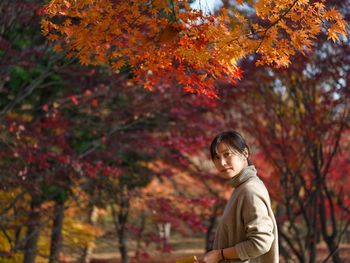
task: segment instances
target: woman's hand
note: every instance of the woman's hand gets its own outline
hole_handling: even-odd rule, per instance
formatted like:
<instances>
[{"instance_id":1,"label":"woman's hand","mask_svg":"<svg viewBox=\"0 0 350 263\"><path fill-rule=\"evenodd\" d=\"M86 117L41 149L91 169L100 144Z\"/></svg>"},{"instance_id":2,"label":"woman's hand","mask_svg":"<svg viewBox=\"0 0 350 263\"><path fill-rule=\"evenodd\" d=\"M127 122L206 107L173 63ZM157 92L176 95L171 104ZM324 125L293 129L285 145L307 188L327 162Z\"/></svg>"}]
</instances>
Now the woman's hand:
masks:
<instances>
[{"instance_id":1,"label":"woman's hand","mask_svg":"<svg viewBox=\"0 0 350 263\"><path fill-rule=\"evenodd\" d=\"M203 257L202 259L195 261L195 263L218 263L221 259L221 257L220 250L214 250L207 252Z\"/></svg>"}]
</instances>

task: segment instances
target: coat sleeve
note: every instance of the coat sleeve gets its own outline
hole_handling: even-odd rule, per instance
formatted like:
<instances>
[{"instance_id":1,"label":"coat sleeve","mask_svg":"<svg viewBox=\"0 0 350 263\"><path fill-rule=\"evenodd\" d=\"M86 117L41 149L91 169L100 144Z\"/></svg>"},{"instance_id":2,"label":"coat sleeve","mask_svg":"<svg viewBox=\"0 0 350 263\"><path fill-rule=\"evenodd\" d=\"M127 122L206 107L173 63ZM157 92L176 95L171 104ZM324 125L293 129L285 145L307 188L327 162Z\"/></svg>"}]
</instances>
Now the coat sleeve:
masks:
<instances>
[{"instance_id":1,"label":"coat sleeve","mask_svg":"<svg viewBox=\"0 0 350 263\"><path fill-rule=\"evenodd\" d=\"M242 219L245 230L246 236L246 240L235 245L235 247L237 254L241 260L245 260L255 258L268 252L270 249L274 239L273 230L273 219L269 216L270 206L270 200L266 189L263 189L266 191L267 197L257 191L250 191L244 196L242 210Z\"/></svg>"}]
</instances>

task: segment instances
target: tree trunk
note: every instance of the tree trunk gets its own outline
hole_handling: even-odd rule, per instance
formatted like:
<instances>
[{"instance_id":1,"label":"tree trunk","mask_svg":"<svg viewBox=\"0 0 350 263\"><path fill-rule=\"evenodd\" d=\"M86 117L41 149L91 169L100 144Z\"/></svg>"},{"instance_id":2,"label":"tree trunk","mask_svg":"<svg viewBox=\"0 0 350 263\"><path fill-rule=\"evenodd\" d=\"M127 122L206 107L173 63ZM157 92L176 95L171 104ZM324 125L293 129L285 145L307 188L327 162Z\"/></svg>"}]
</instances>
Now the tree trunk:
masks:
<instances>
[{"instance_id":1,"label":"tree trunk","mask_svg":"<svg viewBox=\"0 0 350 263\"><path fill-rule=\"evenodd\" d=\"M49 263L59 263L59 254L61 246L62 240L62 231L64 216L64 205L65 204L56 202L54 210L53 224L52 228L51 237L50 252Z\"/></svg>"},{"instance_id":2,"label":"tree trunk","mask_svg":"<svg viewBox=\"0 0 350 263\"><path fill-rule=\"evenodd\" d=\"M339 246L334 243L333 240L325 240L326 243L330 254L329 255L325 260L324 262L327 262L330 257L332 258L332 262L337 263L341 263L342 261L339 254Z\"/></svg>"},{"instance_id":3,"label":"tree trunk","mask_svg":"<svg viewBox=\"0 0 350 263\"><path fill-rule=\"evenodd\" d=\"M23 263L35 263L35 260L37 252L37 245L39 237L40 231L40 215L39 206L33 199L31 202L31 209L29 213L26 237L24 256Z\"/></svg>"},{"instance_id":4,"label":"tree trunk","mask_svg":"<svg viewBox=\"0 0 350 263\"><path fill-rule=\"evenodd\" d=\"M88 243L84 250L84 253L81 260L79 261L82 263L90 263L93 254L94 244L95 242L94 241ZM98 216L98 209L96 206L92 206L92 207L90 210L89 223L93 226L95 226L97 224Z\"/></svg>"},{"instance_id":5,"label":"tree trunk","mask_svg":"<svg viewBox=\"0 0 350 263\"><path fill-rule=\"evenodd\" d=\"M128 197L122 195L120 199L120 203L118 205L120 206L120 210L118 214L117 214L115 209L113 205L112 206L112 213L116 230L118 238L119 244L119 249L121 257L121 262L124 263L128 263L128 257L126 231L126 224L128 219L129 205L129 201Z\"/></svg>"},{"instance_id":6,"label":"tree trunk","mask_svg":"<svg viewBox=\"0 0 350 263\"><path fill-rule=\"evenodd\" d=\"M142 237L145 227L146 220L146 216L143 212L141 215L141 217L140 228L137 235L137 244L136 248L135 257L137 259L139 259L140 255L141 247L141 243Z\"/></svg>"},{"instance_id":7,"label":"tree trunk","mask_svg":"<svg viewBox=\"0 0 350 263\"><path fill-rule=\"evenodd\" d=\"M339 245L336 240L337 240L338 234L336 223L334 207L333 201L334 203L334 201L331 196L328 192L326 186L324 186L325 196L322 193L321 195L319 207L320 207L320 211L321 231L323 238L327 245L329 253L330 253L328 257L326 258L324 262L327 262L330 257L331 257L333 262L336 263L341 263L342 261L339 254ZM331 219L327 220L326 208L325 210L326 205L326 201L327 199L330 209L330 218ZM328 229L327 228L329 222L331 226L330 234Z\"/></svg>"},{"instance_id":8,"label":"tree trunk","mask_svg":"<svg viewBox=\"0 0 350 263\"><path fill-rule=\"evenodd\" d=\"M125 224L121 224L118 228L117 233L118 233L119 249L121 255L122 263L128 263L127 246L126 241L126 237Z\"/></svg>"},{"instance_id":9,"label":"tree trunk","mask_svg":"<svg viewBox=\"0 0 350 263\"><path fill-rule=\"evenodd\" d=\"M308 243L307 245L306 243L307 251L308 251L309 263L313 263L316 262L316 250L317 238L316 234L318 230L317 227L317 220L318 208L316 200L312 203L313 205L312 214L309 216L312 218L311 223L311 227L309 228L310 232L310 234L307 241Z\"/></svg>"}]
</instances>

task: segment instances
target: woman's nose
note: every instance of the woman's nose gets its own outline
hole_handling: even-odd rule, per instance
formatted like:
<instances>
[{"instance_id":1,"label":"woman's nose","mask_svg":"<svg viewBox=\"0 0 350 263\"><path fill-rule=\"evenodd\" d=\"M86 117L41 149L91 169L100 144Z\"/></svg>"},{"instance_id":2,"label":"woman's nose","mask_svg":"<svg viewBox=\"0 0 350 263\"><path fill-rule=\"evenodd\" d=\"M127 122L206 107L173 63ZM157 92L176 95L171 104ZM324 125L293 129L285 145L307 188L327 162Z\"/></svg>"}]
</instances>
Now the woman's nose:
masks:
<instances>
[{"instance_id":1,"label":"woman's nose","mask_svg":"<svg viewBox=\"0 0 350 263\"><path fill-rule=\"evenodd\" d=\"M220 159L220 164L223 166L227 164L225 159L223 158Z\"/></svg>"}]
</instances>

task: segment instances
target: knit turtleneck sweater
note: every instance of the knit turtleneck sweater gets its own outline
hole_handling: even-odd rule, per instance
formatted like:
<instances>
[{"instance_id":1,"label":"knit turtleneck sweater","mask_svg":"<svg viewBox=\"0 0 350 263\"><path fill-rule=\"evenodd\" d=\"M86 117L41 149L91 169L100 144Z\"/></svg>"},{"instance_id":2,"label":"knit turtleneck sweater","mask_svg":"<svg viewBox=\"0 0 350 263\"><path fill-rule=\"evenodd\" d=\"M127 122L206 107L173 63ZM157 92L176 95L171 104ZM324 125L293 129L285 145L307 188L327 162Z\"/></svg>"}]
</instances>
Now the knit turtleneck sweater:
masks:
<instances>
[{"instance_id":1,"label":"knit turtleneck sweater","mask_svg":"<svg viewBox=\"0 0 350 263\"><path fill-rule=\"evenodd\" d=\"M277 227L273 212L271 208L271 204L268 192L265 186L258 176L255 166L251 165L246 167L238 174L229 180L229 184L235 189L232 194L225 208L217 229L213 247L214 249L218 249L231 247L235 247L239 259L224 261L228 262L271 263L279 262Z\"/></svg>"},{"instance_id":2,"label":"knit turtleneck sweater","mask_svg":"<svg viewBox=\"0 0 350 263\"><path fill-rule=\"evenodd\" d=\"M230 179L229 182L232 187L235 188L239 187L240 185L250 179L250 178L257 177L257 172L254 165L250 165L250 166L245 167L242 171L235 176Z\"/></svg>"}]
</instances>

